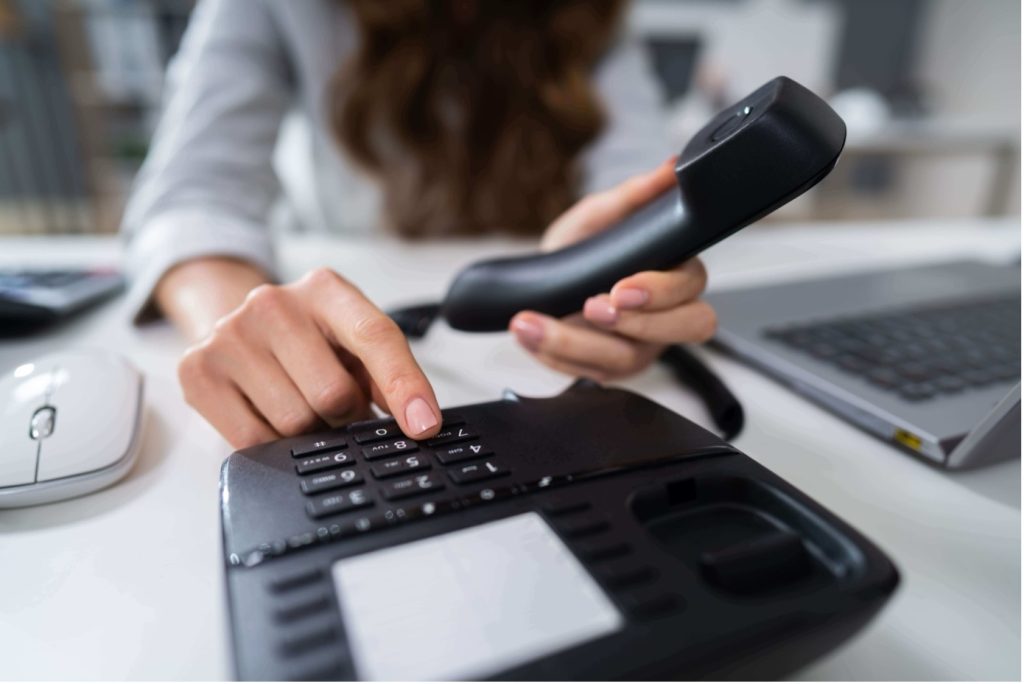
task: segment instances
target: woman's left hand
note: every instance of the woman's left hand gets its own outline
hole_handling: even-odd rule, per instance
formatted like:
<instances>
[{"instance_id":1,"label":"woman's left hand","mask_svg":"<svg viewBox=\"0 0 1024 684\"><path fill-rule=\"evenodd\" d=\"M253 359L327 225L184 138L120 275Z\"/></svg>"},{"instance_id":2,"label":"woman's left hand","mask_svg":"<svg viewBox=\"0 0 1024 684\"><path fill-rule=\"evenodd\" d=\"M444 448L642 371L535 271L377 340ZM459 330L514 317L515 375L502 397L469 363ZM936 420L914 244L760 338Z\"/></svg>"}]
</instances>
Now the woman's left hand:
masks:
<instances>
[{"instance_id":1,"label":"woman's left hand","mask_svg":"<svg viewBox=\"0 0 1024 684\"><path fill-rule=\"evenodd\" d=\"M628 276L617 283L608 291L589 298L581 312L559 320L533 311L520 312L512 320L509 327L521 345L548 367L568 374L604 381L633 374L645 368L657 358L668 344L707 341L714 332L717 323L714 310L698 297L705 289L707 277L703 264L695 257L669 271L647 271ZM666 162L652 172L632 178L609 190L584 197L556 220L544 234L541 245L545 251L555 250L602 231L653 199L674 184L673 159Z\"/></svg>"}]
</instances>

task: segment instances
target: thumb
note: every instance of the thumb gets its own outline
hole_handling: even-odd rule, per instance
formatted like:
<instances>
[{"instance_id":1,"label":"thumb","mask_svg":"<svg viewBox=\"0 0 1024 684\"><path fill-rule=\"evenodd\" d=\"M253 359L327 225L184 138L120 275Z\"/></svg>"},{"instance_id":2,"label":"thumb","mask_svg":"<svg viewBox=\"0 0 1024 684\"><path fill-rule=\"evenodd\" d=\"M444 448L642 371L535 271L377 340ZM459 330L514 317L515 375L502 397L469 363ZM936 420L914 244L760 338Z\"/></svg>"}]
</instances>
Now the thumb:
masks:
<instances>
[{"instance_id":1,"label":"thumb","mask_svg":"<svg viewBox=\"0 0 1024 684\"><path fill-rule=\"evenodd\" d=\"M552 223L541 239L542 251L553 251L600 233L615 223L621 220L673 186L675 181L674 170L675 159L674 155L652 171L631 178L608 190L586 196L571 207Z\"/></svg>"}]
</instances>

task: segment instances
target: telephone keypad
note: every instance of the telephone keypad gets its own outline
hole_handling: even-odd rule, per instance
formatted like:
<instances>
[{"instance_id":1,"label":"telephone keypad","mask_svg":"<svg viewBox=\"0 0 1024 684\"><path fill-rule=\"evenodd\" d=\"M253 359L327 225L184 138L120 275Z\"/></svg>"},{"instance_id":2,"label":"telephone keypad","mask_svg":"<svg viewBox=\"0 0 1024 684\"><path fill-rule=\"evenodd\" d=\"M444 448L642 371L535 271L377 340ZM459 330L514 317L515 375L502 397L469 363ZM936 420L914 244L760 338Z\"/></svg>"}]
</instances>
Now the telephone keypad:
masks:
<instances>
[{"instance_id":1,"label":"telephone keypad","mask_svg":"<svg viewBox=\"0 0 1024 684\"><path fill-rule=\"evenodd\" d=\"M310 533L296 535L280 542L281 550L268 543L241 555L232 554L232 563L251 566L289 551L424 518L531 492L555 484L551 477L532 483L506 481L493 486L488 480L510 474L508 469L460 415L445 415L441 430L435 438L420 442L406 438L393 421L380 423L366 422L350 426L347 437L328 437L291 449L301 492L306 496L306 512L313 521L331 517ZM364 486L370 480L378 480L375 487ZM471 490L468 486L481 481L480 487ZM353 448L343 449L350 442Z\"/></svg>"}]
</instances>

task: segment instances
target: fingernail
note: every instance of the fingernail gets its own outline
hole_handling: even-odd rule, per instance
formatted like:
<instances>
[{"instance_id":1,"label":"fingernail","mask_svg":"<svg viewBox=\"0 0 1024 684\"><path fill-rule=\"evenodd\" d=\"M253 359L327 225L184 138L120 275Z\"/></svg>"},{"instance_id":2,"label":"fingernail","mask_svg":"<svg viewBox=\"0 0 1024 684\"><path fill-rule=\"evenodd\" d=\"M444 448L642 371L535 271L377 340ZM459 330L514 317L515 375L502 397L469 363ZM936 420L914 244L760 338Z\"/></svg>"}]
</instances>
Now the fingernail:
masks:
<instances>
[{"instance_id":1,"label":"fingernail","mask_svg":"<svg viewBox=\"0 0 1024 684\"><path fill-rule=\"evenodd\" d=\"M405 412L406 423L414 434L419 434L428 430L434 427L438 424L438 419L434 412L426 401L420 397L416 397L412 401L408 403Z\"/></svg>"},{"instance_id":2,"label":"fingernail","mask_svg":"<svg viewBox=\"0 0 1024 684\"><path fill-rule=\"evenodd\" d=\"M639 308L646 304L649 299L649 294L646 290L635 288L624 288L613 292L612 296L616 307L626 309L634 309Z\"/></svg>"},{"instance_id":3,"label":"fingernail","mask_svg":"<svg viewBox=\"0 0 1024 684\"><path fill-rule=\"evenodd\" d=\"M515 319L512 324L512 330L521 344L531 351L538 350L543 339L544 333L543 326L537 321L533 319L524 317Z\"/></svg>"},{"instance_id":4,"label":"fingernail","mask_svg":"<svg viewBox=\"0 0 1024 684\"><path fill-rule=\"evenodd\" d=\"M592 298L586 302L584 310L585 317L589 320L598 323L606 325L612 325L617 321L618 313L617 309L606 299Z\"/></svg>"}]
</instances>

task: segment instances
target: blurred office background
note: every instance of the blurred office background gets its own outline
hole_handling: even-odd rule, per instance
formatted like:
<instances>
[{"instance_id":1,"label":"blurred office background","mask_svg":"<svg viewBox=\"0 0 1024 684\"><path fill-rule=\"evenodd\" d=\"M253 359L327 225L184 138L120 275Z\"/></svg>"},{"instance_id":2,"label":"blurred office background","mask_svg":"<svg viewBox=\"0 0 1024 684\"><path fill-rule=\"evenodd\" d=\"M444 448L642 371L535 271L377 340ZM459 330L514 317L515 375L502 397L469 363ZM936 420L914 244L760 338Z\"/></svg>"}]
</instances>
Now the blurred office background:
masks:
<instances>
[{"instance_id":1,"label":"blurred office background","mask_svg":"<svg viewBox=\"0 0 1024 684\"><path fill-rule=\"evenodd\" d=\"M778 221L1020 214L1020 2L1011 0L633 0L628 25L644 42L664 93L670 147L679 148L710 115L773 76L785 73L829 98L847 120L850 132L846 153L836 171L818 188L771 218ZM0 233L82 233L115 231L131 180L143 157L158 114L165 66L176 49L193 5L192 0L0 0ZM300 132L283 134L277 163L299 167L289 156L288 143Z\"/></svg>"}]
</instances>

